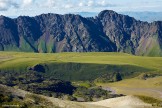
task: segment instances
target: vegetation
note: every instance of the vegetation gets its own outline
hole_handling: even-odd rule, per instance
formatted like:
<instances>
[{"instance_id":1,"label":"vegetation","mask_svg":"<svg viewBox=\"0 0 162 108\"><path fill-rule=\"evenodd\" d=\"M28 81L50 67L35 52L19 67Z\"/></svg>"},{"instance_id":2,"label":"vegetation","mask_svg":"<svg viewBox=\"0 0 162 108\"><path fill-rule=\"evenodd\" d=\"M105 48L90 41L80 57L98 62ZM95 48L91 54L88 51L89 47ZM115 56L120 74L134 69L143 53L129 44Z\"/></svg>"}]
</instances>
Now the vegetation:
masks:
<instances>
[{"instance_id":1,"label":"vegetation","mask_svg":"<svg viewBox=\"0 0 162 108\"><path fill-rule=\"evenodd\" d=\"M26 104L22 102L23 101L19 99L15 97L14 97L10 94L11 95L7 94L2 94L2 91L0 94L0 107L5 108L12 107L16 107L21 108L19 107L24 108L28 108Z\"/></svg>"},{"instance_id":2,"label":"vegetation","mask_svg":"<svg viewBox=\"0 0 162 108\"><path fill-rule=\"evenodd\" d=\"M42 77L47 77L51 79L58 79L70 81L85 81L89 80L91 81L95 80L97 82L108 82L117 81L117 79L115 79L115 74L119 72L122 79L131 78L137 76L142 72L149 73L147 72L153 71L157 73L160 72L161 68L162 60L160 57L144 57L132 56L127 54L119 53L66 53L46 54L28 53L8 52L1 52L0 55L0 72L3 73L7 72L8 73L21 73L30 71L30 70L39 72L44 76Z\"/></svg>"},{"instance_id":3,"label":"vegetation","mask_svg":"<svg viewBox=\"0 0 162 108\"><path fill-rule=\"evenodd\" d=\"M106 90L104 90L100 87L91 87L93 88L80 87L82 86L78 87L77 88L74 93L73 96L74 94L74 98L75 97L80 101L97 101L105 99L112 98L122 96L124 95L110 94L110 92Z\"/></svg>"},{"instance_id":4,"label":"vegetation","mask_svg":"<svg viewBox=\"0 0 162 108\"><path fill-rule=\"evenodd\" d=\"M13 106L18 107L27 108L25 103L23 102L23 98L19 96L13 95L11 92L4 88L0 86L0 108L7 108L12 106L13 108Z\"/></svg>"},{"instance_id":5,"label":"vegetation","mask_svg":"<svg viewBox=\"0 0 162 108\"><path fill-rule=\"evenodd\" d=\"M141 67L125 65L124 66L118 65L108 65L102 64L104 65L98 64L89 64L71 63L53 63L49 64L42 64L45 68L46 72L43 74L47 77L56 78L64 80L73 81L87 81L87 80L91 81L95 80L95 79L100 77L105 74L109 75L113 75L114 74L118 71L120 70L121 76L122 76L124 80L124 78L128 78L136 76L142 71L146 72L150 70Z\"/></svg>"},{"instance_id":6,"label":"vegetation","mask_svg":"<svg viewBox=\"0 0 162 108\"><path fill-rule=\"evenodd\" d=\"M41 108L46 108L50 107L53 108L51 107L57 108L59 108L55 106L50 102L46 99L40 96L33 94L29 94L31 95L26 95L25 99L26 103L26 106L28 106L28 108L30 107L31 108L39 107L38 108L40 107Z\"/></svg>"},{"instance_id":7,"label":"vegetation","mask_svg":"<svg viewBox=\"0 0 162 108\"><path fill-rule=\"evenodd\" d=\"M96 83L103 83L114 82L121 81L122 80L122 76L119 72L115 72L113 73L105 74L98 78L93 81ZM128 76L127 74L126 76ZM125 74L126 74L126 73L125 72Z\"/></svg>"},{"instance_id":8,"label":"vegetation","mask_svg":"<svg viewBox=\"0 0 162 108\"><path fill-rule=\"evenodd\" d=\"M19 96L13 93L9 92L11 90L9 90L5 88L4 87L2 91L2 87L0 90L0 108L2 107L3 108L12 108L10 107L17 108L36 108L34 107L41 108L60 108L54 105L46 99L40 96L33 94L28 94L24 96L26 97Z\"/></svg>"},{"instance_id":9,"label":"vegetation","mask_svg":"<svg viewBox=\"0 0 162 108\"><path fill-rule=\"evenodd\" d=\"M60 95L67 94L72 95L74 90L75 90L75 87L71 85L71 83L67 81L64 81L56 79L52 79L43 77L40 73L33 71L28 71L30 72L22 73L18 73L14 72L10 73L1 73L0 76L1 76L0 83L9 86L18 86L20 89L28 91L39 94L48 95L46 96L51 96L55 95L57 97L62 96Z\"/></svg>"},{"instance_id":10,"label":"vegetation","mask_svg":"<svg viewBox=\"0 0 162 108\"><path fill-rule=\"evenodd\" d=\"M103 75L109 76L110 77L114 75L115 73L119 72L121 75L122 79L129 78L131 78L137 76L142 72L158 71L161 69L160 64L162 62L161 58L143 57L132 56L127 54L119 53L67 53L45 54L29 53L7 52L1 52L0 55L1 56L0 61L0 71L3 72L10 72L8 71L23 73L21 72L26 72L30 70L33 70L39 72L43 72L43 76L58 79L70 81L85 81L89 80L92 81L98 78L104 78ZM113 78L107 79L106 77L106 80L113 80ZM146 61L146 63L144 62L142 61ZM149 63L151 62L152 64Z\"/></svg>"},{"instance_id":11,"label":"vegetation","mask_svg":"<svg viewBox=\"0 0 162 108\"><path fill-rule=\"evenodd\" d=\"M0 84L19 88L23 90L28 91L32 93L45 95L46 96L58 98L68 100L75 101L79 101L78 95L84 99L81 101L95 101L94 98L96 99L100 99L100 98L104 99L116 97L121 95L115 95L117 94L112 95L107 92L109 91L104 90L101 88L91 88L95 86L93 85L89 85L89 89L85 87L86 83L81 82L83 83L81 85L71 84L71 82L67 81L57 80L59 79L54 79L46 77L43 77L42 73L33 71L34 70L31 70L25 73L7 72L1 72L0 77L1 77L0 82ZM80 94L82 95L79 95Z\"/></svg>"},{"instance_id":12,"label":"vegetation","mask_svg":"<svg viewBox=\"0 0 162 108\"><path fill-rule=\"evenodd\" d=\"M154 98L152 97L144 96L136 95L136 97L137 97L143 101L147 103L152 104L152 106L155 106L162 107L162 101Z\"/></svg>"},{"instance_id":13,"label":"vegetation","mask_svg":"<svg viewBox=\"0 0 162 108\"><path fill-rule=\"evenodd\" d=\"M96 86L94 82L92 81L79 81L71 83L75 86L80 86L88 88Z\"/></svg>"},{"instance_id":14,"label":"vegetation","mask_svg":"<svg viewBox=\"0 0 162 108\"><path fill-rule=\"evenodd\" d=\"M149 78L153 78L158 76L162 76L162 74L152 73L143 73L139 75L138 78L143 80L147 80Z\"/></svg>"},{"instance_id":15,"label":"vegetation","mask_svg":"<svg viewBox=\"0 0 162 108\"><path fill-rule=\"evenodd\" d=\"M121 81L122 79L122 77L120 73L118 71L115 75L114 81Z\"/></svg>"}]
</instances>

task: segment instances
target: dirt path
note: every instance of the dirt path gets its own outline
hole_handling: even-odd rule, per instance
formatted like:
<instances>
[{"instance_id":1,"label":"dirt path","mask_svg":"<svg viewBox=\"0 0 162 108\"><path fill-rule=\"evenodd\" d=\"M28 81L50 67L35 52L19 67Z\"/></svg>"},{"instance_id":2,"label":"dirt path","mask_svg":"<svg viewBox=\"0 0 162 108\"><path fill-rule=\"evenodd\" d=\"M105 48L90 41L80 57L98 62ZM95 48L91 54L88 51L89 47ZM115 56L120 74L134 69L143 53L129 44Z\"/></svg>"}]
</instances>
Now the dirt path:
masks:
<instances>
[{"instance_id":1,"label":"dirt path","mask_svg":"<svg viewBox=\"0 0 162 108\"><path fill-rule=\"evenodd\" d=\"M153 89L148 89L146 90L152 91L158 93L161 98L162 98L162 89L161 91Z\"/></svg>"}]
</instances>

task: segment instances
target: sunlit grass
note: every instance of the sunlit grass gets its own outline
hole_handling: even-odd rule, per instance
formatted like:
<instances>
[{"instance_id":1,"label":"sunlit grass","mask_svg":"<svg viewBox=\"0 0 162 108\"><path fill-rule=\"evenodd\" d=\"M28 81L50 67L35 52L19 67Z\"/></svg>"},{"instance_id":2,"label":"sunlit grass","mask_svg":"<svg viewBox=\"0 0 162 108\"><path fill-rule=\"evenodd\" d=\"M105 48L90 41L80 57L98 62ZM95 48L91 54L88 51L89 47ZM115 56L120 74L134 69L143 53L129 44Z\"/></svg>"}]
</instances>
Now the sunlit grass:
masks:
<instances>
[{"instance_id":1,"label":"sunlit grass","mask_svg":"<svg viewBox=\"0 0 162 108\"><path fill-rule=\"evenodd\" d=\"M100 53L95 52L89 53L31 53L13 52L0 52L0 68L5 68L21 66L33 65L35 64L42 63L61 62L67 62L82 63L86 63L103 64L107 64L126 65L132 65L144 67L150 69L154 69L158 71L161 71L162 69L162 57L149 57L135 56L127 54L121 53L104 53L106 52Z\"/></svg>"},{"instance_id":2,"label":"sunlit grass","mask_svg":"<svg viewBox=\"0 0 162 108\"><path fill-rule=\"evenodd\" d=\"M116 90L117 94L118 93L129 95L140 95L149 96L161 99L162 97L162 76L157 76L159 77L149 78L147 80L143 80L138 78L125 79L125 80L119 82L109 83L102 84L98 84L96 85L101 85L105 87L111 87Z\"/></svg>"}]
</instances>

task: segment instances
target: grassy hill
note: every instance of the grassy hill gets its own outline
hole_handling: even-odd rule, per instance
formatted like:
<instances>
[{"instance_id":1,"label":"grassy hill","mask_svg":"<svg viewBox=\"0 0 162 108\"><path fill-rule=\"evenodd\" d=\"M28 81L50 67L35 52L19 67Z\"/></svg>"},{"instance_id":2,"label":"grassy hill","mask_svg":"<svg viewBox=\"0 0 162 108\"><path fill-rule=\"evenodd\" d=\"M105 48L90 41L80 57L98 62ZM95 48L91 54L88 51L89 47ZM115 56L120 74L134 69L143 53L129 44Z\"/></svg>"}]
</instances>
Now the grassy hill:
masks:
<instances>
[{"instance_id":1,"label":"grassy hill","mask_svg":"<svg viewBox=\"0 0 162 108\"><path fill-rule=\"evenodd\" d=\"M93 80L103 75L107 76L116 72L120 72L121 73L123 78L128 78L138 76L140 73L145 72L161 72L162 70L162 58L160 57L147 57L135 56L127 54L121 53L107 53L103 52L97 53L91 52L93 53L52 53L54 54L48 53L32 53L12 52L0 52L0 70L3 72L25 72L29 71L29 69L39 64L43 67L45 71L43 74L48 77L52 77L64 80L74 80L72 81L81 80Z\"/></svg>"}]
</instances>

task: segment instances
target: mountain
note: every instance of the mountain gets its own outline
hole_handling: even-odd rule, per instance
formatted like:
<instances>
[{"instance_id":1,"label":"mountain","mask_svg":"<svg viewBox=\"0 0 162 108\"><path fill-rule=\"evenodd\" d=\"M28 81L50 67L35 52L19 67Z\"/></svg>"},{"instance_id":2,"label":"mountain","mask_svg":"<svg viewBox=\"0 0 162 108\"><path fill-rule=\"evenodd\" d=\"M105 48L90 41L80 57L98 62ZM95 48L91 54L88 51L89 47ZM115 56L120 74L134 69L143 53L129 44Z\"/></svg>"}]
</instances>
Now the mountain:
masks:
<instances>
[{"instance_id":1,"label":"mountain","mask_svg":"<svg viewBox=\"0 0 162 108\"><path fill-rule=\"evenodd\" d=\"M17 18L13 19L4 16L0 16L0 51L15 51L36 52L50 53L57 52L123 52L137 55L162 56L162 46L161 48L162 40L162 22L158 21L156 22L150 23L139 21L131 17L124 15L122 15L110 10L105 10L100 12L98 16L94 18L85 18L81 16L72 14L58 15L60 14L43 14L35 17L21 16Z\"/></svg>"}]
</instances>

